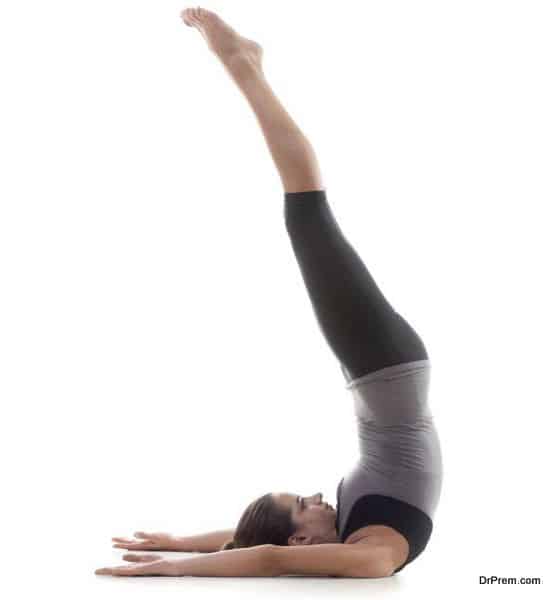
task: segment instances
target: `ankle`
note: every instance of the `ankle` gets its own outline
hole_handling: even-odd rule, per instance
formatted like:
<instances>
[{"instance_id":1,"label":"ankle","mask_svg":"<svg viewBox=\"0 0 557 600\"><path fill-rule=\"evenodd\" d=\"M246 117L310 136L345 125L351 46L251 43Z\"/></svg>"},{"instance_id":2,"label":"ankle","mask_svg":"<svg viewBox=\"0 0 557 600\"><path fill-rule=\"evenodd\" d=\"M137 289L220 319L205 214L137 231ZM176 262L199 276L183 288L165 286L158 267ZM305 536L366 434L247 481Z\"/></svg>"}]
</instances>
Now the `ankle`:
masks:
<instances>
[{"instance_id":1,"label":"ankle","mask_svg":"<svg viewBox=\"0 0 557 600\"><path fill-rule=\"evenodd\" d=\"M263 79L264 75L261 66L255 64L244 56L235 56L237 57L232 57L224 63L226 68L238 85L247 84L253 81L259 81Z\"/></svg>"},{"instance_id":2,"label":"ankle","mask_svg":"<svg viewBox=\"0 0 557 600\"><path fill-rule=\"evenodd\" d=\"M262 48L256 43L252 41L244 45L237 50L229 53L221 58L224 65L234 78L249 78L258 77L263 75L262 64Z\"/></svg>"}]
</instances>

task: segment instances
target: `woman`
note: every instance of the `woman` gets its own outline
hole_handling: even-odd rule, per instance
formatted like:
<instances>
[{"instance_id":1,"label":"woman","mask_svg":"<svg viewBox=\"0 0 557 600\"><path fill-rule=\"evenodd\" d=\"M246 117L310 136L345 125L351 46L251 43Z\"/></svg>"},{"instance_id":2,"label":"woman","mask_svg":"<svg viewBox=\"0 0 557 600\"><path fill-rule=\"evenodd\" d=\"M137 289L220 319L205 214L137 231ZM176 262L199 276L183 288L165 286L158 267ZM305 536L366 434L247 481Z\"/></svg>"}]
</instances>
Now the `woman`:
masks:
<instances>
[{"instance_id":1,"label":"woman","mask_svg":"<svg viewBox=\"0 0 557 600\"><path fill-rule=\"evenodd\" d=\"M239 35L210 10L188 8L180 14L186 25L198 29L246 98L254 112L283 183L286 228L321 330L336 357L354 400L360 446L360 459L337 487L337 511L323 501L321 493L307 498L287 493L267 494L248 505L236 529L183 538L162 534L136 533L136 539L114 538L116 548L189 551L214 554L176 560L161 559L156 555L126 554L123 559L137 564L96 570L98 574L127 575L262 576L297 574L355 577L387 577L399 571L423 551L431 535L433 517L441 491L442 467L439 442L427 400L430 364L424 344L409 324L389 305L360 258L341 231L330 208L313 148L274 94L263 73L261 46Z\"/></svg>"}]
</instances>

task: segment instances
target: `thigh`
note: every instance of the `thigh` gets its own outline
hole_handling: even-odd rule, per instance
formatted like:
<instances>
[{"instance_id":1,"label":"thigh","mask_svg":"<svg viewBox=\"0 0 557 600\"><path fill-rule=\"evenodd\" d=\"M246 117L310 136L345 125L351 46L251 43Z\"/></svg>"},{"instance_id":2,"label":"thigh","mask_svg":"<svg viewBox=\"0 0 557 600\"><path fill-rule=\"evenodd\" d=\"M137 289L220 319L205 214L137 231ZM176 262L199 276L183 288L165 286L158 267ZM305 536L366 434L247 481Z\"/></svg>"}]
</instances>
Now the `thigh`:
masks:
<instances>
[{"instance_id":1,"label":"thigh","mask_svg":"<svg viewBox=\"0 0 557 600\"><path fill-rule=\"evenodd\" d=\"M388 366L428 358L424 344L408 322L394 310L375 282L361 258L343 234L330 208L324 189L306 192L286 193L284 210L286 225L293 249L320 328L330 347L351 378L355 378Z\"/></svg>"}]
</instances>

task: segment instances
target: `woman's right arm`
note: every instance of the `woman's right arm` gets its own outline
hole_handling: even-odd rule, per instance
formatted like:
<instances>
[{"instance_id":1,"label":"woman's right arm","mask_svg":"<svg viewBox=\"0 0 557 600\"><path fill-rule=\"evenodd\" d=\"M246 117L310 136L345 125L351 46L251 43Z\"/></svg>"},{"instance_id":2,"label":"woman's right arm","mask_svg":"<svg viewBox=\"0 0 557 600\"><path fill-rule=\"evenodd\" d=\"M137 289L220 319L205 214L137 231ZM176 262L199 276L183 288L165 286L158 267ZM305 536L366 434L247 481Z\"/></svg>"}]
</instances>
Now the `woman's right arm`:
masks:
<instances>
[{"instance_id":1,"label":"woman's right arm","mask_svg":"<svg viewBox=\"0 0 557 600\"><path fill-rule=\"evenodd\" d=\"M234 537L235 532L234 528L229 530L220 530L203 534L199 534L190 536L176 536L165 533L156 533L136 532L134 535L136 539L132 539L120 537L113 537L113 547L131 550L147 550L174 551L207 553L219 551L223 544L229 541Z\"/></svg>"}]
</instances>

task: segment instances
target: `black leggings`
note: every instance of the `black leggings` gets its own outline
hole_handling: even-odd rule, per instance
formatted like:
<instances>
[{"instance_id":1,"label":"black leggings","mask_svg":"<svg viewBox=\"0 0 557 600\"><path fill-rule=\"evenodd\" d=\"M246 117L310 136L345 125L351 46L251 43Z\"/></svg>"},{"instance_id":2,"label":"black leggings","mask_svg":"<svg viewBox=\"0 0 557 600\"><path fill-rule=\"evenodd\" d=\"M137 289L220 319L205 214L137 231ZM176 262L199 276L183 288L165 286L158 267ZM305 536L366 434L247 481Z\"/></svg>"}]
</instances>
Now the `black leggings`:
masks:
<instances>
[{"instance_id":1,"label":"black leggings","mask_svg":"<svg viewBox=\"0 0 557 600\"><path fill-rule=\"evenodd\" d=\"M321 331L339 362L347 379L353 379L389 366L428 358L425 346L416 332L390 305L371 276L364 263L343 234L330 208L324 190L285 193L284 212L287 230Z\"/></svg>"}]
</instances>

